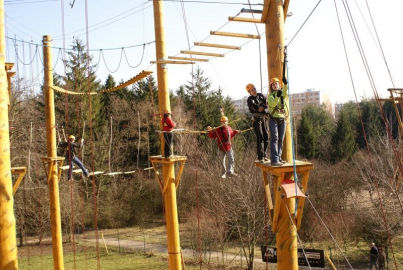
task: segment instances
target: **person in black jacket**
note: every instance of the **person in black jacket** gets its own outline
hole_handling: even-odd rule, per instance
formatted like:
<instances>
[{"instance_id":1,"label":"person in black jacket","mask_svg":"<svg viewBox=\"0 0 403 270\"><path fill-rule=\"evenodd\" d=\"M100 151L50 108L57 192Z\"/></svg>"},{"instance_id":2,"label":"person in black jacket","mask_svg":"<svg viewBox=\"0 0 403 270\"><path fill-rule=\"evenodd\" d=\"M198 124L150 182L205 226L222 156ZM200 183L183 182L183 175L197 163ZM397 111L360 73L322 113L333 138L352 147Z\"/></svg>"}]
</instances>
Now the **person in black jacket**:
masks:
<instances>
[{"instance_id":1,"label":"person in black jacket","mask_svg":"<svg viewBox=\"0 0 403 270\"><path fill-rule=\"evenodd\" d=\"M252 115L253 125L255 133L257 140L257 156L259 161L261 162L270 161L267 157L267 150L269 143L268 137L269 139L267 128L268 130L267 117L267 104L266 99L261 93L257 93L255 86L253 84L249 84L245 87L247 91L250 95L247 100L247 104L249 109L249 111Z\"/></svg>"},{"instance_id":2,"label":"person in black jacket","mask_svg":"<svg viewBox=\"0 0 403 270\"><path fill-rule=\"evenodd\" d=\"M88 171L83 164L80 159L76 156L78 152L82 147L83 145L84 139L81 139L80 143L75 143L75 136L73 135L69 135L67 143L66 141L62 143L58 146L62 147L66 147L65 160L69 165L68 176L68 180L72 179L72 163L74 162L83 172L86 178L87 177L88 177L89 172Z\"/></svg>"},{"instance_id":3,"label":"person in black jacket","mask_svg":"<svg viewBox=\"0 0 403 270\"><path fill-rule=\"evenodd\" d=\"M379 253L378 249L375 244L376 243L371 243L370 254L370 264L369 269L372 269L373 266L375 266L375 269L378 270L378 261Z\"/></svg>"}]
</instances>

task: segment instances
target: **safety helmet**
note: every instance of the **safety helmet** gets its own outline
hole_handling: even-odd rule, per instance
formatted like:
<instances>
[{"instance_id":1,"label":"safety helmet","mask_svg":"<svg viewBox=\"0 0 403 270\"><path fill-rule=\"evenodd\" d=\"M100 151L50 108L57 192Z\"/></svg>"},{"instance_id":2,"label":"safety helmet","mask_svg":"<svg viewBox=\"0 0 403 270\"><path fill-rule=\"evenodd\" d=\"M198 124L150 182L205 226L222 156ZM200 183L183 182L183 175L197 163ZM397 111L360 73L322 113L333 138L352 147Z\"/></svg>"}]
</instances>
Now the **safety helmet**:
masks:
<instances>
[{"instance_id":1,"label":"safety helmet","mask_svg":"<svg viewBox=\"0 0 403 270\"><path fill-rule=\"evenodd\" d=\"M69 137L67 138L75 140L75 136L73 135L69 135Z\"/></svg>"},{"instance_id":2,"label":"safety helmet","mask_svg":"<svg viewBox=\"0 0 403 270\"><path fill-rule=\"evenodd\" d=\"M224 116L221 116L220 120L222 123L227 122L228 122L228 118L227 117L223 115Z\"/></svg>"},{"instance_id":3,"label":"safety helmet","mask_svg":"<svg viewBox=\"0 0 403 270\"><path fill-rule=\"evenodd\" d=\"M280 83L280 80L277 78L275 77L270 80L270 85L271 85L276 82Z\"/></svg>"},{"instance_id":4,"label":"safety helmet","mask_svg":"<svg viewBox=\"0 0 403 270\"><path fill-rule=\"evenodd\" d=\"M247 92L248 92L254 88L255 88L254 84L250 83L246 85L246 88Z\"/></svg>"}]
</instances>

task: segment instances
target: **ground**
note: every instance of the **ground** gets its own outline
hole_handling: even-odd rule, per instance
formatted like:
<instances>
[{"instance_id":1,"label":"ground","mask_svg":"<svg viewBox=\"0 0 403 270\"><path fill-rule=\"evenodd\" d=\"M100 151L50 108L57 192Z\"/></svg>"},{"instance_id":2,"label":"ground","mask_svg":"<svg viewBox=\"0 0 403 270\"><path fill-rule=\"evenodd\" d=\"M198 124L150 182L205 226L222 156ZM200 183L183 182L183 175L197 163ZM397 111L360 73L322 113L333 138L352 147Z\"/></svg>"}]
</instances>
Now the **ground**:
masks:
<instances>
[{"instance_id":1,"label":"ground","mask_svg":"<svg viewBox=\"0 0 403 270\"><path fill-rule=\"evenodd\" d=\"M100 231L100 259L101 269L109 270L148 269L168 269L166 243L165 226L157 226L150 228L141 228L137 227L120 229L104 230ZM74 269L97 269L97 259L95 247L94 232L87 232L83 239L82 235L75 235L75 239L76 243L74 252L72 243L64 243L63 247L64 251L65 270ZM19 256L19 269L35 270L36 269L52 269L52 250L50 239L48 238L40 245L37 244L35 239L29 239L29 244L18 248ZM227 269L235 270L238 269L245 269L245 258L242 259L236 248L233 247L225 253L223 260L221 252L211 252L207 255L208 259L204 259L204 264L201 269L224 269L220 265L224 260ZM366 258L366 247L365 243L352 244L352 243L347 247L349 260L353 263L355 269L366 269L366 262L361 258ZM200 267L189 245L183 245L183 254L187 270L200 269ZM403 243L402 238L398 238L394 243L398 265L398 269L403 269ZM260 254L260 250L257 246L255 264L257 269L266 269L266 264L262 263ZM315 248L321 248L326 250L331 245L315 243ZM337 269L344 269L344 264L342 260L336 261L335 262ZM189 243L189 239L186 239L186 233L182 232L181 237L182 243ZM269 264L267 269L276 269L274 264ZM102 239L103 234L105 241L105 245ZM108 254L105 247L106 243Z\"/></svg>"}]
</instances>

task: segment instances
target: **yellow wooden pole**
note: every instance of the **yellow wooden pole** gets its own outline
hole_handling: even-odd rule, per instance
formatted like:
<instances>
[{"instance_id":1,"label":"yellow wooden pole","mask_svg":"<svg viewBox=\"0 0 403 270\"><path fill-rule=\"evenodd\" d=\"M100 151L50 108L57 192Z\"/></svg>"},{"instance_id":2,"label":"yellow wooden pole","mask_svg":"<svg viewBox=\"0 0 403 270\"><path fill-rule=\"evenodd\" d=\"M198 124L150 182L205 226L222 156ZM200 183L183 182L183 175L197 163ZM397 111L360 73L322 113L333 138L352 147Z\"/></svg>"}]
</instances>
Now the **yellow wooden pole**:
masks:
<instances>
[{"instance_id":1,"label":"yellow wooden pole","mask_svg":"<svg viewBox=\"0 0 403 270\"><path fill-rule=\"evenodd\" d=\"M50 36L44 36L43 39L44 73L44 89L45 105L46 127L47 149L49 172L48 181L50 201L50 210L51 224L52 240L53 260L54 270L63 270L64 268L63 258L62 235L61 226L60 203L59 194L57 161L56 136L55 113L53 84L53 72L51 48L51 40Z\"/></svg>"},{"instance_id":2,"label":"yellow wooden pole","mask_svg":"<svg viewBox=\"0 0 403 270\"><path fill-rule=\"evenodd\" d=\"M180 247L179 228L176 199L176 186L174 181L175 177L174 170L174 163L163 163L162 173L164 184L167 190L163 193L165 206L165 212L168 248L168 261L170 270L182 270ZM163 10L163 1L153 0L154 14L155 39L156 45L156 60L166 60L165 43L164 21ZM170 111L170 105L168 84L167 75L167 66L164 64L157 64L158 93L159 103L159 111L161 115L166 111ZM163 135L161 132L161 152L164 156L164 142Z\"/></svg>"},{"instance_id":3,"label":"yellow wooden pole","mask_svg":"<svg viewBox=\"0 0 403 270\"><path fill-rule=\"evenodd\" d=\"M283 199L281 203L275 207L280 207L279 211L276 235L277 257L278 270L294 270L298 269L297 240L297 232L295 224L290 220L287 208L293 217L295 213L295 197L288 199ZM266 32L267 53L268 65L268 73L269 79L278 77L281 81L284 61L284 13L282 1L275 1L265 1L265 5L268 5L267 18L265 22ZM288 162L292 162L291 132L289 119L286 120L286 131L283 149L283 159ZM287 173L284 179L291 179L293 174ZM285 101L289 109L289 101L287 97Z\"/></svg>"},{"instance_id":4,"label":"yellow wooden pole","mask_svg":"<svg viewBox=\"0 0 403 270\"><path fill-rule=\"evenodd\" d=\"M8 103L9 99L7 77L5 67L5 57L6 53L5 42L4 13L4 1L0 0L0 191L0 269L9 270L13 270L18 269L16 238L16 224L13 207L12 182L11 172L10 153L9 128L8 115Z\"/></svg>"}]
</instances>

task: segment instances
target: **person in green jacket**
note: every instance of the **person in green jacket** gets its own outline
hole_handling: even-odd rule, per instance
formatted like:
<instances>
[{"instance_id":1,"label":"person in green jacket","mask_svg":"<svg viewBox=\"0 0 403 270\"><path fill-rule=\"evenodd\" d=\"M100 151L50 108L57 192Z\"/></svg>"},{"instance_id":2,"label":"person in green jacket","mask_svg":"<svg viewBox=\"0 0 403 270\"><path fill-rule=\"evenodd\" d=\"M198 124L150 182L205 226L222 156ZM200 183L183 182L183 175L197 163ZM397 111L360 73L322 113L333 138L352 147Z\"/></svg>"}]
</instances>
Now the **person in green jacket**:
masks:
<instances>
[{"instance_id":1,"label":"person in green jacket","mask_svg":"<svg viewBox=\"0 0 403 270\"><path fill-rule=\"evenodd\" d=\"M288 115L288 109L286 105L287 91L287 85L285 80L284 87L281 87L280 79L276 78L272 78L270 82L270 92L267 99L268 103L268 109L270 118L269 120L270 140L270 144L271 166L281 166L286 162L281 159L286 126L286 119Z\"/></svg>"}]
</instances>

